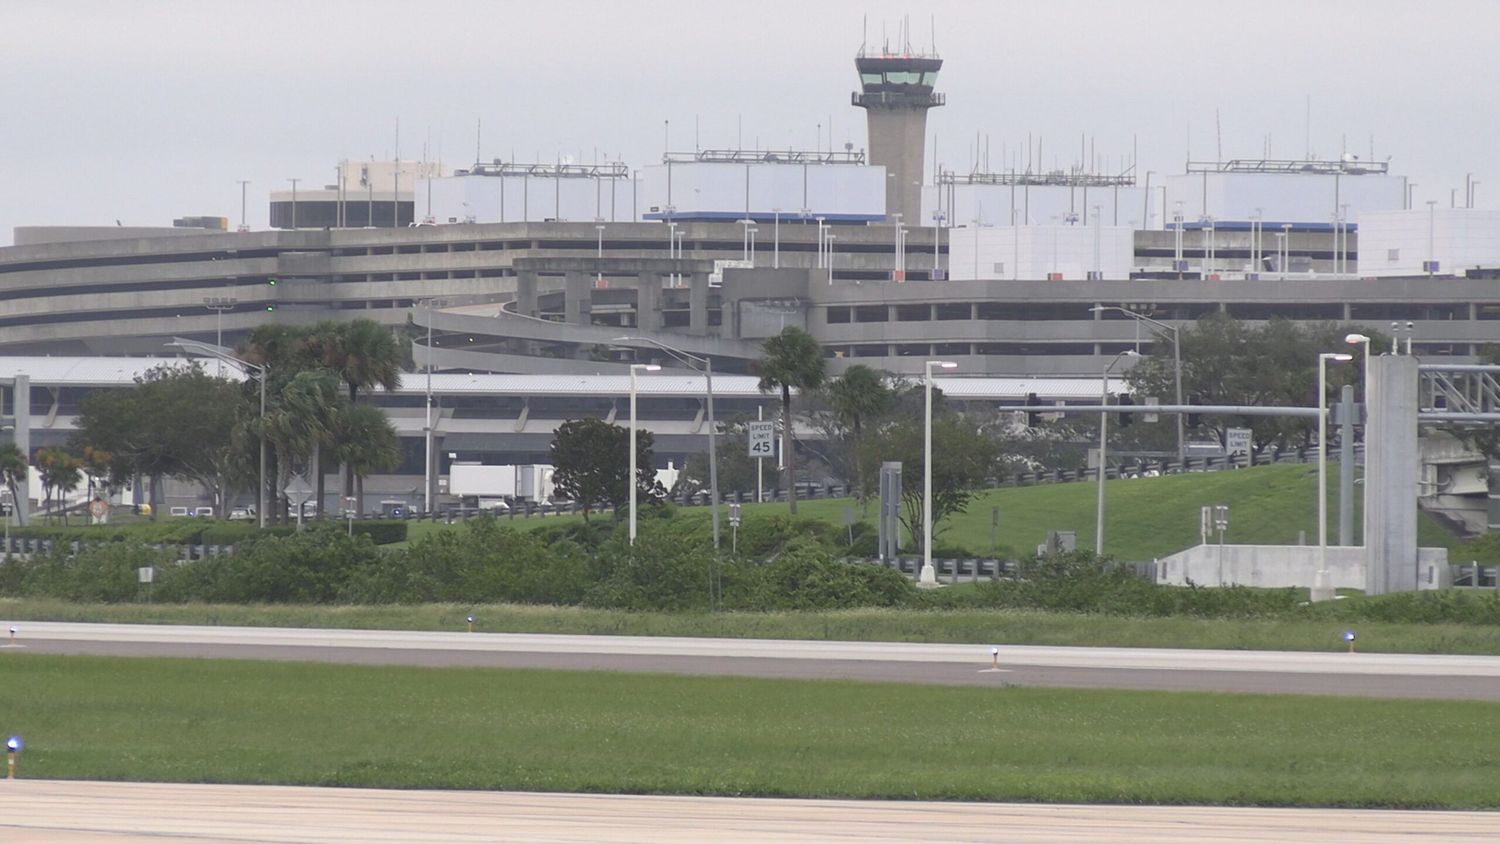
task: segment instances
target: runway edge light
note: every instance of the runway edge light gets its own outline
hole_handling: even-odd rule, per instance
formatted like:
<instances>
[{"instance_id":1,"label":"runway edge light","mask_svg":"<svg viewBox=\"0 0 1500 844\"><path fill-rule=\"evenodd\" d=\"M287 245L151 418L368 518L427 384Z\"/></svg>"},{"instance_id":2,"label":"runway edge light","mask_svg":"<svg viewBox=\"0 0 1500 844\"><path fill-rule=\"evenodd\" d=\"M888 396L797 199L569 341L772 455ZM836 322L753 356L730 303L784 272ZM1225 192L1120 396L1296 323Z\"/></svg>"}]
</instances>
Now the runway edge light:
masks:
<instances>
[{"instance_id":1,"label":"runway edge light","mask_svg":"<svg viewBox=\"0 0 1500 844\"><path fill-rule=\"evenodd\" d=\"M19 736L10 736L6 741L7 763L7 779L15 780L16 758L16 754L23 748L23 742Z\"/></svg>"},{"instance_id":2,"label":"runway edge light","mask_svg":"<svg viewBox=\"0 0 1500 844\"><path fill-rule=\"evenodd\" d=\"M1355 643L1356 635L1353 630L1346 630L1342 636L1343 640L1348 644L1350 654L1355 652Z\"/></svg>"}]
</instances>

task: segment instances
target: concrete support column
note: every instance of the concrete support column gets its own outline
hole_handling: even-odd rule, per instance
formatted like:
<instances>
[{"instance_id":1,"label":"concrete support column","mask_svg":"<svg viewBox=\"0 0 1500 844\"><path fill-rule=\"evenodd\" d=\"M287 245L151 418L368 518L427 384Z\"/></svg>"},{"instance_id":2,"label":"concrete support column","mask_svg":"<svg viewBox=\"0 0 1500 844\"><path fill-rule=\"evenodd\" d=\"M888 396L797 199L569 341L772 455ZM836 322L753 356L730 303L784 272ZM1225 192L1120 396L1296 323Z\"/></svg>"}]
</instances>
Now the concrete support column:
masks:
<instances>
[{"instance_id":1,"label":"concrete support column","mask_svg":"<svg viewBox=\"0 0 1500 844\"><path fill-rule=\"evenodd\" d=\"M1418 373L1416 357L1386 355L1370 359L1366 439L1366 483L1369 489L1366 531L1366 592L1370 595L1417 589L1417 508L1419 463L1417 414L1418 408Z\"/></svg>"},{"instance_id":2,"label":"concrete support column","mask_svg":"<svg viewBox=\"0 0 1500 844\"><path fill-rule=\"evenodd\" d=\"M656 272L641 272L637 276L636 315L637 319L636 327L642 331L655 331L661 328L662 320L660 308L662 285L662 276Z\"/></svg>"},{"instance_id":3,"label":"concrete support column","mask_svg":"<svg viewBox=\"0 0 1500 844\"><path fill-rule=\"evenodd\" d=\"M534 317L538 315L538 281L536 271L522 270L517 272L516 312L523 315Z\"/></svg>"},{"instance_id":4,"label":"concrete support column","mask_svg":"<svg viewBox=\"0 0 1500 844\"><path fill-rule=\"evenodd\" d=\"M709 283L708 274L695 272L690 275L689 305L690 309L690 333L699 336L709 335L708 315Z\"/></svg>"},{"instance_id":5,"label":"concrete support column","mask_svg":"<svg viewBox=\"0 0 1500 844\"><path fill-rule=\"evenodd\" d=\"M564 306L565 322L576 325L591 325L591 311L592 277L580 271L570 271L565 274Z\"/></svg>"},{"instance_id":6,"label":"concrete support column","mask_svg":"<svg viewBox=\"0 0 1500 844\"><path fill-rule=\"evenodd\" d=\"M31 418L29 374L17 374L14 378L11 410L14 415L14 443L29 463L31 459L30 426ZM14 503L17 524L23 526L29 524L29 479L36 470L33 466L28 475L28 482L19 485L17 492L17 499Z\"/></svg>"}]
</instances>

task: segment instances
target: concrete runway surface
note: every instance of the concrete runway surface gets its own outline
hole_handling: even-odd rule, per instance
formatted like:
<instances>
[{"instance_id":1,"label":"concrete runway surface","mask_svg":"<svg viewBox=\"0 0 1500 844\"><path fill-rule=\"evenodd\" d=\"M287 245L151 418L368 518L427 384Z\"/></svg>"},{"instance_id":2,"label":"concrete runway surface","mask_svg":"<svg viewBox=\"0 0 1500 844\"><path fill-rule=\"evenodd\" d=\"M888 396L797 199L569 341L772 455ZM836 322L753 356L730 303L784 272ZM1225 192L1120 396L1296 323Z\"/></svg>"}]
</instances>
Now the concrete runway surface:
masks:
<instances>
[{"instance_id":1,"label":"concrete runway surface","mask_svg":"<svg viewBox=\"0 0 1500 844\"><path fill-rule=\"evenodd\" d=\"M158 842L361 842L365 844L428 842L566 842L616 844L713 841L717 844L773 842L1061 842L1092 844L1331 841L1342 844L1494 842L1500 835L1500 813L1442 812L807 800L490 792L438 792L268 786L195 785L17 780L0 782L0 840L44 844Z\"/></svg>"},{"instance_id":2,"label":"concrete runway surface","mask_svg":"<svg viewBox=\"0 0 1500 844\"><path fill-rule=\"evenodd\" d=\"M17 652L290 660L403 665L516 667L769 677L847 679L953 685L1074 687L1284 693L1448 699L1500 700L1500 656L1480 656L1020 646L1000 646L1000 671L990 671L989 645L979 645L531 634L31 622L18 622Z\"/></svg>"}]
</instances>

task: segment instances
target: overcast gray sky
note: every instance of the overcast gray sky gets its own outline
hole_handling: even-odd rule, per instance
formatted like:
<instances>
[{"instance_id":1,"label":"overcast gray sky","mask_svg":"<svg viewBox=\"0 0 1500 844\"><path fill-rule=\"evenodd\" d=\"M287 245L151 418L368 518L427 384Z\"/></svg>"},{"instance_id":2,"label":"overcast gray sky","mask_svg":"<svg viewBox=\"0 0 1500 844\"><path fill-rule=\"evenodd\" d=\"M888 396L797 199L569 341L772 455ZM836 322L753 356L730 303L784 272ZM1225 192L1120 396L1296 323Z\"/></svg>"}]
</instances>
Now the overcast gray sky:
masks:
<instances>
[{"instance_id":1,"label":"overcast gray sky","mask_svg":"<svg viewBox=\"0 0 1500 844\"><path fill-rule=\"evenodd\" d=\"M251 179L249 224L265 226L267 192L298 176L304 185L331 182L337 159L391 156L399 117L401 156L419 157L425 144L449 167L474 160L476 118L483 121L483 156L551 161L559 155L622 157L635 167L658 161L668 119L673 149L692 149L695 118L703 146L747 145L811 147L831 120L834 142L864 147L863 113L848 105L864 15L872 43L910 13L914 44L926 45L934 18L948 104L930 114L940 162L966 170L976 133L987 134L993 170L1031 135L1044 138L1043 163L1072 164L1082 133L1113 163L1138 139L1142 169L1179 173L1190 145L1194 159L1214 158L1218 110L1224 157L1260 157L1268 135L1275 158L1303 155L1306 99L1312 97L1312 148L1321 157L1370 150L1416 182L1416 201L1441 200L1473 171L1479 206L1500 207L1500 76L1492 56L1500 3L1274 0L1243 2L984 0L913 3L841 0L432 2L80 2L4 0L0 4L0 246L17 225L88 224L165 225L184 213L239 217L239 179Z\"/></svg>"}]
</instances>

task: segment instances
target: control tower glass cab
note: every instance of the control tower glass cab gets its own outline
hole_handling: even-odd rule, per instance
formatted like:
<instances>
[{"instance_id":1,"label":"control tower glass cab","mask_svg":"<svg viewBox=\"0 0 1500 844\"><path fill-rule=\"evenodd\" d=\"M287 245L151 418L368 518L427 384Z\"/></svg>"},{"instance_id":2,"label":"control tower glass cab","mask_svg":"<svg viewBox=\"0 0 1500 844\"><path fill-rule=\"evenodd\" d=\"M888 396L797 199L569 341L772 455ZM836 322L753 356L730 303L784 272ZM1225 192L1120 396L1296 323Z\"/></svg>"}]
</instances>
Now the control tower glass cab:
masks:
<instances>
[{"instance_id":1,"label":"control tower glass cab","mask_svg":"<svg viewBox=\"0 0 1500 844\"><path fill-rule=\"evenodd\" d=\"M943 61L936 57L890 55L856 57L856 67L860 78L861 90L853 95L853 104L863 108L880 107L929 108L944 105L943 95L934 92L938 73Z\"/></svg>"},{"instance_id":2,"label":"control tower glass cab","mask_svg":"<svg viewBox=\"0 0 1500 844\"><path fill-rule=\"evenodd\" d=\"M886 212L888 222L894 222L898 213L907 226L921 225L920 214L921 187L925 169L925 125L927 109L944 105L944 96L934 90L942 60L936 56L897 54L861 55L855 58L861 88L852 95L852 104L866 110L871 164L885 168L887 173Z\"/></svg>"}]
</instances>

